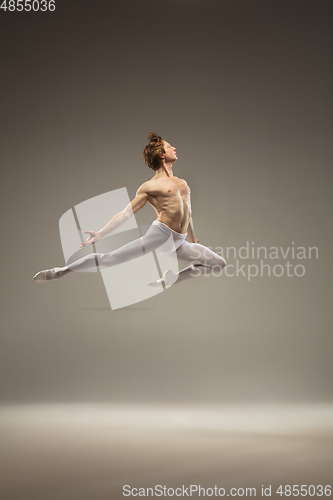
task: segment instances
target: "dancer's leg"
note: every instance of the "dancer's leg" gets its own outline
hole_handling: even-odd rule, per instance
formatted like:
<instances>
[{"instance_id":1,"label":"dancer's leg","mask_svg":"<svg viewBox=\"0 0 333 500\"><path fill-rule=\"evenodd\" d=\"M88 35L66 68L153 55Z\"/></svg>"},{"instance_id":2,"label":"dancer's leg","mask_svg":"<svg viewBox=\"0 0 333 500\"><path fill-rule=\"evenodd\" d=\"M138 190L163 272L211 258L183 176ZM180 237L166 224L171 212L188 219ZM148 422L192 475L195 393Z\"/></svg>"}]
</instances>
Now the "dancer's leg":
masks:
<instances>
[{"instance_id":1,"label":"dancer's leg","mask_svg":"<svg viewBox=\"0 0 333 500\"><path fill-rule=\"evenodd\" d=\"M179 247L176 252L178 259L182 261L191 262L191 265L180 271L176 283L179 283L183 281L205 276L210 276L212 275L217 276L221 275L226 264L225 259L217 254L212 250L198 243L190 243L186 241Z\"/></svg>"},{"instance_id":2,"label":"dancer's leg","mask_svg":"<svg viewBox=\"0 0 333 500\"><path fill-rule=\"evenodd\" d=\"M109 267L120 264L139 257L146 253L150 252L162 246L170 239L170 235L166 234L156 225L151 225L144 236L126 244L116 250L105 254L97 253L90 254L66 266L40 272L35 275L34 279L37 281L46 281L63 277L72 272L84 271L99 266L102 268Z\"/></svg>"},{"instance_id":3,"label":"dancer's leg","mask_svg":"<svg viewBox=\"0 0 333 500\"><path fill-rule=\"evenodd\" d=\"M154 288L161 288L163 283L167 289L174 284L200 277L213 275L220 276L226 264L226 260L208 248L198 243L191 243L184 241L182 245L176 250L176 255L178 260L192 263L190 265L177 273L170 270L166 271L161 279L157 281L148 283L147 285Z\"/></svg>"}]
</instances>

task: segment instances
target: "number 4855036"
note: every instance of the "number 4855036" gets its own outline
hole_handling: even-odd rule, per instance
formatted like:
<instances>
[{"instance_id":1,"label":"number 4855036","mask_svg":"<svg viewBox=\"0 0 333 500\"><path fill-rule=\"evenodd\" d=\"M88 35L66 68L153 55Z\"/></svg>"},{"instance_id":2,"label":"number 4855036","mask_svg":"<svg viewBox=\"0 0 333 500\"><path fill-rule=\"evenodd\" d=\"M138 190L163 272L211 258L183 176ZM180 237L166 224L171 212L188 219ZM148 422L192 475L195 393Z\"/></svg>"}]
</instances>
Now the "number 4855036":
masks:
<instances>
[{"instance_id":1,"label":"number 4855036","mask_svg":"<svg viewBox=\"0 0 333 500\"><path fill-rule=\"evenodd\" d=\"M6 11L35 11L54 11L56 7L55 4L55 0L4 0L1 5L0 8Z\"/></svg>"}]
</instances>

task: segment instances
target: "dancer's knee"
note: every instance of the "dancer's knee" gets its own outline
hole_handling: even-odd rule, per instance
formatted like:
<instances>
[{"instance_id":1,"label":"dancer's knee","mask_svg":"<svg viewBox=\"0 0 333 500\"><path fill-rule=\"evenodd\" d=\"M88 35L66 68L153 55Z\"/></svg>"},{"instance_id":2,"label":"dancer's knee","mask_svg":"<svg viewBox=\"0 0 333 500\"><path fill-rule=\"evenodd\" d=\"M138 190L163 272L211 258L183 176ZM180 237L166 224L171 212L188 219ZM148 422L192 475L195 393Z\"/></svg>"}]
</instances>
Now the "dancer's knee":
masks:
<instances>
[{"instance_id":1,"label":"dancer's knee","mask_svg":"<svg viewBox=\"0 0 333 500\"><path fill-rule=\"evenodd\" d=\"M226 261L223 257L216 255L206 264L210 265L208 266L214 268L219 268L222 270L224 269L226 265Z\"/></svg>"},{"instance_id":2,"label":"dancer's knee","mask_svg":"<svg viewBox=\"0 0 333 500\"><path fill-rule=\"evenodd\" d=\"M220 257L220 264L219 264L222 268L223 269L225 268L227 263L225 259L222 257Z\"/></svg>"},{"instance_id":3,"label":"dancer's knee","mask_svg":"<svg viewBox=\"0 0 333 500\"><path fill-rule=\"evenodd\" d=\"M213 259L213 261L209 263L209 265L211 268L214 275L218 275L222 274L223 270L224 269L226 265L226 261L223 257L217 256Z\"/></svg>"}]
</instances>

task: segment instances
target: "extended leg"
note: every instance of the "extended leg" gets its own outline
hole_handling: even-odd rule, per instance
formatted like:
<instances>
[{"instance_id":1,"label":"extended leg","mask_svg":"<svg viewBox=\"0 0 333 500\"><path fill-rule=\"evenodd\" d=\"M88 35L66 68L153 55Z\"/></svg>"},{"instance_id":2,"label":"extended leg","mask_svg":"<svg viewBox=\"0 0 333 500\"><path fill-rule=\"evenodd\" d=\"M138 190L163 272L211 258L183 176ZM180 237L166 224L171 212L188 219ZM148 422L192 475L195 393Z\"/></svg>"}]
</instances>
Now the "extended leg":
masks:
<instances>
[{"instance_id":1,"label":"extended leg","mask_svg":"<svg viewBox=\"0 0 333 500\"><path fill-rule=\"evenodd\" d=\"M168 240L168 236L164 233L156 226L152 224L144 236L124 245L118 249L105 254L97 253L90 254L66 266L38 272L34 277L35 281L43 282L63 277L72 272L84 271L99 266L102 268L114 266L142 256L142 255L160 247Z\"/></svg>"}]
</instances>

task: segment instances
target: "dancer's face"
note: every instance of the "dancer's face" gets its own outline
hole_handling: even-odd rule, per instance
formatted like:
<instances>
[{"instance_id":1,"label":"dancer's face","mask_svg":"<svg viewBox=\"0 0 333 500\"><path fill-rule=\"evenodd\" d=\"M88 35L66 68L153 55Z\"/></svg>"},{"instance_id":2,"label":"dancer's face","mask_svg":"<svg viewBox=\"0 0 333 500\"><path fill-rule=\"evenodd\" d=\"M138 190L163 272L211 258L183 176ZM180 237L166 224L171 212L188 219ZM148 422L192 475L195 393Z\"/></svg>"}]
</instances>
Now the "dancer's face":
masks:
<instances>
[{"instance_id":1,"label":"dancer's face","mask_svg":"<svg viewBox=\"0 0 333 500\"><path fill-rule=\"evenodd\" d=\"M176 148L172 146L168 142L164 141L164 147L165 151L164 158L166 163L174 163L177 159Z\"/></svg>"}]
</instances>

